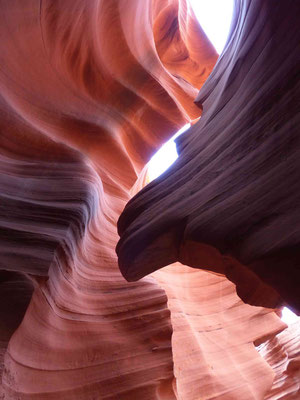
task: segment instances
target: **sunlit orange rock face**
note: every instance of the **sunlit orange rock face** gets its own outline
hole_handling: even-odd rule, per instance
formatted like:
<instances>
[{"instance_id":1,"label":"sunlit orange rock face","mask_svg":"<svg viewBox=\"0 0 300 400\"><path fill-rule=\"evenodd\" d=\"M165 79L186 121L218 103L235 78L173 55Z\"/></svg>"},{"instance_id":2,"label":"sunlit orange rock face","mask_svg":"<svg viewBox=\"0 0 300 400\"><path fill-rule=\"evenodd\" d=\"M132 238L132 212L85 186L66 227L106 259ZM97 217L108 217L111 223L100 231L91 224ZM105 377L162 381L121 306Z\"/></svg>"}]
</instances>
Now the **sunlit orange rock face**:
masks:
<instances>
[{"instance_id":1,"label":"sunlit orange rock face","mask_svg":"<svg viewBox=\"0 0 300 400\"><path fill-rule=\"evenodd\" d=\"M300 325L300 321L291 324L288 329L259 346L259 351L262 356L272 367L275 373L275 377L271 388L265 397L266 400L285 399L298 399L300 391L299 385L300 379L300 368L299 345Z\"/></svg>"},{"instance_id":2,"label":"sunlit orange rock face","mask_svg":"<svg viewBox=\"0 0 300 400\"><path fill-rule=\"evenodd\" d=\"M296 140L293 134L296 113L295 50L299 42L296 30L299 5L252 1L236 2L236 15L228 46L202 91L198 103L193 102L216 62L217 54L199 26L186 0L43 0L2 0L0 10L1 59L0 76L0 188L0 318L0 364L2 375L0 399L81 399L176 400L295 398L299 395L299 357L296 331L279 333L286 327L273 310L285 301L297 309L297 269L292 269L297 247L296 193ZM262 196L268 210L257 208L257 215L269 228L269 232L259 232L242 251L236 236L236 251L223 250L223 222L236 229L226 202L232 186L236 185L241 224L250 229L242 217L254 212L242 197L248 181L239 188L239 176L220 178L219 191L226 194L219 205L218 194L208 184L237 161L252 155L235 147L235 136L247 141L247 149L255 149L261 142L250 132L261 132L268 138L269 117L273 120L275 139L265 147L283 151L281 164L268 153L270 187L280 195L271 202ZM174 168L139 193L147 181L145 165L157 148L183 125L201 115L204 107L203 117L179 143L180 157ZM251 189L256 199L263 175L258 163ZM187 233L192 220L207 239ZM262 246L259 237L270 232L269 253ZM201 218L202 197L212 214L211 218ZM115 249L118 241L117 222L125 206L119 225L121 240L118 246L120 270ZM268 274L269 262L282 249L274 264L275 274ZM292 365L288 370L275 363L279 358ZM220 160L217 169L207 170L213 161ZM284 275L280 274L283 260L287 263ZM197 193L200 186L205 188L206 194ZM198 195L200 204L189 201ZM202 154L197 144L209 151ZM190 190L182 190L188 180ZM290 212L282 213L283 203ZM260 112L251 108L252 101ZM260 354L254 347L260 343ZM139 192L127 206L131 197Z\"/></svg>"}]
</instances>

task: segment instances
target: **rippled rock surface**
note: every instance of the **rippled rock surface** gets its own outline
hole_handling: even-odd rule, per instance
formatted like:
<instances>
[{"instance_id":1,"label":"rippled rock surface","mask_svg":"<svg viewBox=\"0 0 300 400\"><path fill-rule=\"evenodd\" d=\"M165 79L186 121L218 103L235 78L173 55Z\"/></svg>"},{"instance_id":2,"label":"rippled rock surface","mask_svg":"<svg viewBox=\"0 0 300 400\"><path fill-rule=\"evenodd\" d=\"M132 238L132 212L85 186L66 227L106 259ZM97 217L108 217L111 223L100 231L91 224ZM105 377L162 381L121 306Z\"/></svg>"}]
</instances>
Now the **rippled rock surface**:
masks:
<instances>
[{"instance_id":1,"label":"rippled rock surface","mask_svg":"<svg viewBox=\"0 0 300 400\"><path fill-rule=\"evenodd\" d=\"M300 312L299 286L300 282L299 262L300 252L300 138L297 128L299 124L299 50L300 34L296 22L300 15L300 4L292 0L286 3L249 1L236 2L235 19L229 40L213 71L198 94L196 104L204 110L201 119L188 131L176 140L180 156L174 165L164 174L149 185L129 202L119 221L120 241L118 245L119 262L122 273L130 281L134 281L166 265L178 261L196 268L204 268L225 275L236 284L238 293L242 299L250 304L275 307L285 301L296 311Z\"/></svg>"},{"instance_id":2,"label":"rippled rock surface","mask_svg":"<svg viewBox=\"0 0 300 400\"><path fill-rule=\"evenodd\" d=\"M297 343L294 332L277 334L286 327L273 310L285 300L296 310L299 300L296 293L298 274L295 265L298 241L297 206L297 139L295 135L297 86L295 64L299 36L296 28L299 15L297 2L245 1L236 2L236 14L227 48L215 66L217 54L196 21L193 11L185 0L1 0L0 5L0 303L0 370L2 374L0 397L6 400L81 400L107 399L136 400L261 399L283 393L275 382L280 382L289 396L297 396ZM202 118L178 142L180 158L169 171L141 191L147 182L146 164L159 146L187 122L197 119L202 114ZM275 365L273 353L282 358L282 348L287 342L293 344L284 359L293 362L293 375ZM118 242L117 221L125 208L118 225L121 238L118 247L120 271L115 249ZM259 344L266 347L258 352L254 347Z\"/></svg>"}]
</instances>

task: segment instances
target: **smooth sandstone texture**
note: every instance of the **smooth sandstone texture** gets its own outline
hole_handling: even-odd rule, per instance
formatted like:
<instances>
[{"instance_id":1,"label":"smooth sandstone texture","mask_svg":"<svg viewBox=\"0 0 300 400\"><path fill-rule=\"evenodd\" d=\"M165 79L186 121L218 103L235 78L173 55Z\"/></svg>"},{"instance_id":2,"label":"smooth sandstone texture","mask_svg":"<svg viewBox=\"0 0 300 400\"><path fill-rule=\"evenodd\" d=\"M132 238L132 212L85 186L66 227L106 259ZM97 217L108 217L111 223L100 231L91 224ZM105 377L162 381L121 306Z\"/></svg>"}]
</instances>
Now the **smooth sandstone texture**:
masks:
<instances>
[{"instance_id":1,"label":"smooth sandstone texture","mask_svg":"<svg viewBox=\"0 0 300 400\"><path fill-rule=\"evenodd\" d=\"M179 263L175 263L159 270L151 275L161 286L166 292L168 299L168 307L171 312L171 319L173 331L172 340L172 348L175 380L174 389L177 399L187 400L198 399L226 399L230 400L241 399L263 399L270 390L274 381L276 369L262 358L255 347L271 339L287 326L278 317L273 309L251 306L241 301L237 294L235 285L223 276L185 266ZM148 180L144 170L133 189L139 191ZM299 343L295 343L295 352L300 351ZM279 390L280 396L284 393Z\"/></svg>"},{"instance_id":2,"label":"smooth sandstone texture","mask_svg":"<svg viewBox=\"0 0 300 400\"><path fill-rule=\"evenodd\" d=\"M201 112L193 100L215 64L217 56L185 2L149 1L58 1L1 1L0 12L1 59L0 82L1 92L0 107L1 135L0 139L1 231L1 266L7 277L0 282L3 295L9 290L17 300L15 306L8 295L1 326L1 355L5 349L9 338L22 319L34 286L33 296L22 323L10 340L5 356L2 393L5 399L145 399L174 398L170 313L165 292L152 277L129 285L119 273L115 248L118 238L116 227L117 219L130 197L131 189L145 164L160 145L190 119L198 118ZM15 319L10 326L6 318L13 313Z\"/></svg>"},{"instance_id":3,"label":"smooth sandstone texture","mask_svg":"<svg viewBox=\"0 0 300 400\"><path fill-rule=\"evenodd\" d=\"M244 304L237 295L234 284L224 277L224 273L237 284L238 295L253 304L273 307L281 302L277 286L248 271L232 254L222 258L212 244L196 240L183 242L180 260L189 265L217 271L218 275L176 263L136 282L126 282L119 271L115 248L118 240L117 221L128 200L147 183L147 171L145 165L158 147L182 126L201 115L201 106L193 101L215 65L217 54L199 26L186 0L42 0L1 0L0 5L0 261L0 365L3 370L0 398L7 400L72 400L117 399L140 400L208 399L247 400L262 399L272 393L278 378L287 386L275 393L281 396L292 381L270 359L268 353L277 354L274 335L286 327L272 310ZM159 217L164 225L169 209L159 207L139 228L129 248L123 236L119 248L121 270L124 252L134 264L136 254L141 251L142 275L153 271L152 258L158 267L169 263L165 252L174 237L157 230L159 245L145 254L145 246L153 231L149 226ZM263 3L237 1L236 24L231 37L250 36L242 23L249 18L251 6L262 12L258 22L249 19L249 24L254 24L253 33L259 35L255 23L264 28L263 38L269 34L268 17L281 10L269 11L270 0ZM240 46L230 45L219 61L211 79L226 87L227 76L248 76L240 64L234 71L234 58L230 52L240 54ZM197 189L194 164L202 164L187 154L185 171L176 182L178 189L186 178ZM220 124L226 114L232 123L236 119L228 110L219 116L211 98L210 125ZM165 177L160 179L135 198L125 211L127 229L127 210L141 211L140 203L134 203ZM287 353L286 360L295 360L298 342L287 332L285 342L296 344L293 350ZM163 198L171 191L167 179L163 188L156 189L156 198ZM271 72L289 79L274 57ZM253 345L267 340L268 347L262 358ZM191 129L195 153L199 153L197 125ZM281 45L294 32L292 28L285 36L278 36L278 52L283 51ZM253 39L253 60L259 59L261 49L256 50L256 35ZM286 42L285 55L287 65L294 54ZM244 116L250 109L236 111L236 101L228 108ZM296 18L297 5L291 1L291 20ZM248 57L247 39L243 38L245 45L241 60ZM183 200L186 192L178 192L173 201ZM245 98L249 103L249 82L245 82ZM297 382L298 363L294 363L293 380ZM180 144L181 160L185 150L185 137ZM290 101L290 95L282 80L282 90ZM175 234L174 251L181 242ZM253 97L259 89L250 83ZM228 82L227 95L235 91ZM214 84L208 81L205 87L210 91ZM215 96L222 103L223 92ZM252 283L245 292L245 281ZM210 144L207 132L204 145ZM206 265L198 265L199 256ZM201 123L208 123L204 113ZM256 95L255 101L265 101Z\"/></svg>"},{"instance_id":4,"label":"smooth sandstone texture","mask_svg":"<svg viewBox=\"0 0 300 400\"><path fill-rule=\"evenodd\" d=\"M288 399L295 400L300 397L300 356L299 345L300 325L300 321L299 321L292 324L284 331L277 336L263 344L259 348L259 352L263 357L272 367L275 372L275 376L272 387L265 397L265 399L270 400Z\"/></svg>"},{"instance_id":5,"label":"smooth sandstone texture","mask_svg":"<svg viewBox=\"0 0 300 400\"><path fill-rule=\"evenodd\" d=\"M298 26L300 15L300 3L296 1L279 2L246 0L236 2L235 20L229 41L214 70L197 96L196 103L204 110L201 119L177 140L179 158L170 169L134 197L127 205L118 222L120 238L117 248L120 269L127 280L134 281L162 267L178 261L195 268L203 268L225 275L236 284L239 296L250 304L271 307L276 307L286 301L294 311L300 313L300 274L299 269L300 247L300 151L298 131L300 91L299 68L300 33Z\"/></svg>"},{"instance_id":6,"label":"smooth sandstone texture","mask_svg":"<svg viewBox=\"0 0 300 400\"><path fill-rule=\"evenodd\" d=\"M174 365L174 373L177 383L177 393L178 399L190 400L195 399L244 399L263 399L272 384L274 376L273 370L255 349L255 345L272 337L286 327L271 309L251 306L243 303L237 295L234 284L224 277L198 270L176 263L156 272L154 276L166 291L168 298L168 306L171 311L171 316L173 329L172 346Z\"/></svg>"}]
</instances>

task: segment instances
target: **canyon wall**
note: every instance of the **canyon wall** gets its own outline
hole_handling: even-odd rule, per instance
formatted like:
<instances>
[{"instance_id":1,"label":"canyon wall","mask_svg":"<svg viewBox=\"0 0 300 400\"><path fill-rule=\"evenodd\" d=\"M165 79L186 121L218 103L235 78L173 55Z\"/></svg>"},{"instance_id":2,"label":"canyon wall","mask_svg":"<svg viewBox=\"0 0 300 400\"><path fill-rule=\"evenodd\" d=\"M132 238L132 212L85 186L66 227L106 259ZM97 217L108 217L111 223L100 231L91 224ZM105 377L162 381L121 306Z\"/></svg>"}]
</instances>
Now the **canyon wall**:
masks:
<instances>
[{"instance_id":1,"label":"canyon wall","mask_svg":"<svg viewBox=\"0 0 300 400\"><path fill-rule=\"evenodd\" d=\"M118 225L121 238L117 248L120 268L126 279L134 281L162 267L178 261L195 268L203 268L225 275L236 284L239 296L247 303L269 307L276 307L286 301L294 311L300 312L299 284L300 226L300 149L297 128L299 121L299 51L300 35L297 24L300 14L300 3L294 2L248 1L236 2L235 19L230 38L214 69L197 96L195 102L203 111L201 119L176 140L180 156L167 172L151 183L129 202L121 216Z\"/></svg>"},{"instance_id":2,"label":"canyon wall","mask_svg":"<svg viewBox=\"0 0 300 400\"><path fill-rule=\"evenodd\" d=\"M297 335L288 331L275 336L286 327L273 310L286 302L298 310L297 229L297 138L294 134L297 86L295 78L296 52L299 41L296 25L300 7L293 1L272 5L272 1L237 1L230 39L220 59L199 25L189 4L184 0L42 0L0 0L0 122L1 126L0 145L0 366L2 373L1 398L14 400L89 399L243 399L278 398L284 393L293 398L299 394ZM183 125L199 117L203 117L178 141L179 159L171 169L140 192L147 182L147 163L156 150ZM287 363L292 360L292 374L276 365L276 349L285 347L285 343L294 343L284 356Z\"/></svg>"}]
</instances>

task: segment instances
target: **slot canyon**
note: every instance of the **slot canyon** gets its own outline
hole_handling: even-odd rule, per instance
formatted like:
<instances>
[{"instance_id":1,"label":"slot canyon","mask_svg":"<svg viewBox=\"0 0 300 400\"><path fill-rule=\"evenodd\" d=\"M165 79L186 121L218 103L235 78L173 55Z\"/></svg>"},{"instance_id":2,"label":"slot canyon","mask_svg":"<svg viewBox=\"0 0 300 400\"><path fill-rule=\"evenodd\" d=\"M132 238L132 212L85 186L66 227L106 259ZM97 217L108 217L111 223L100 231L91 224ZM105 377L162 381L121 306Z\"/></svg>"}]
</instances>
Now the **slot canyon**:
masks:
<instances>
[{"instance_id":1,"label":"slot canyon","mask_svg":"<svg viewBox=\"0 0 300 400\"><path fill-rule=\"evenodd\" d=\"M235 0L230 30L224 49L219 56L198 21L189 0L0 0L0 387L0 400L300 400L300 319L288 325L280 318L283 306L300 315L300 137L297 131L300 123L300 0ZM175 140L179 158L162 174L149 183L148 162L157 150L188 122L192 126Z\"/></svg>"}]
</instances>

